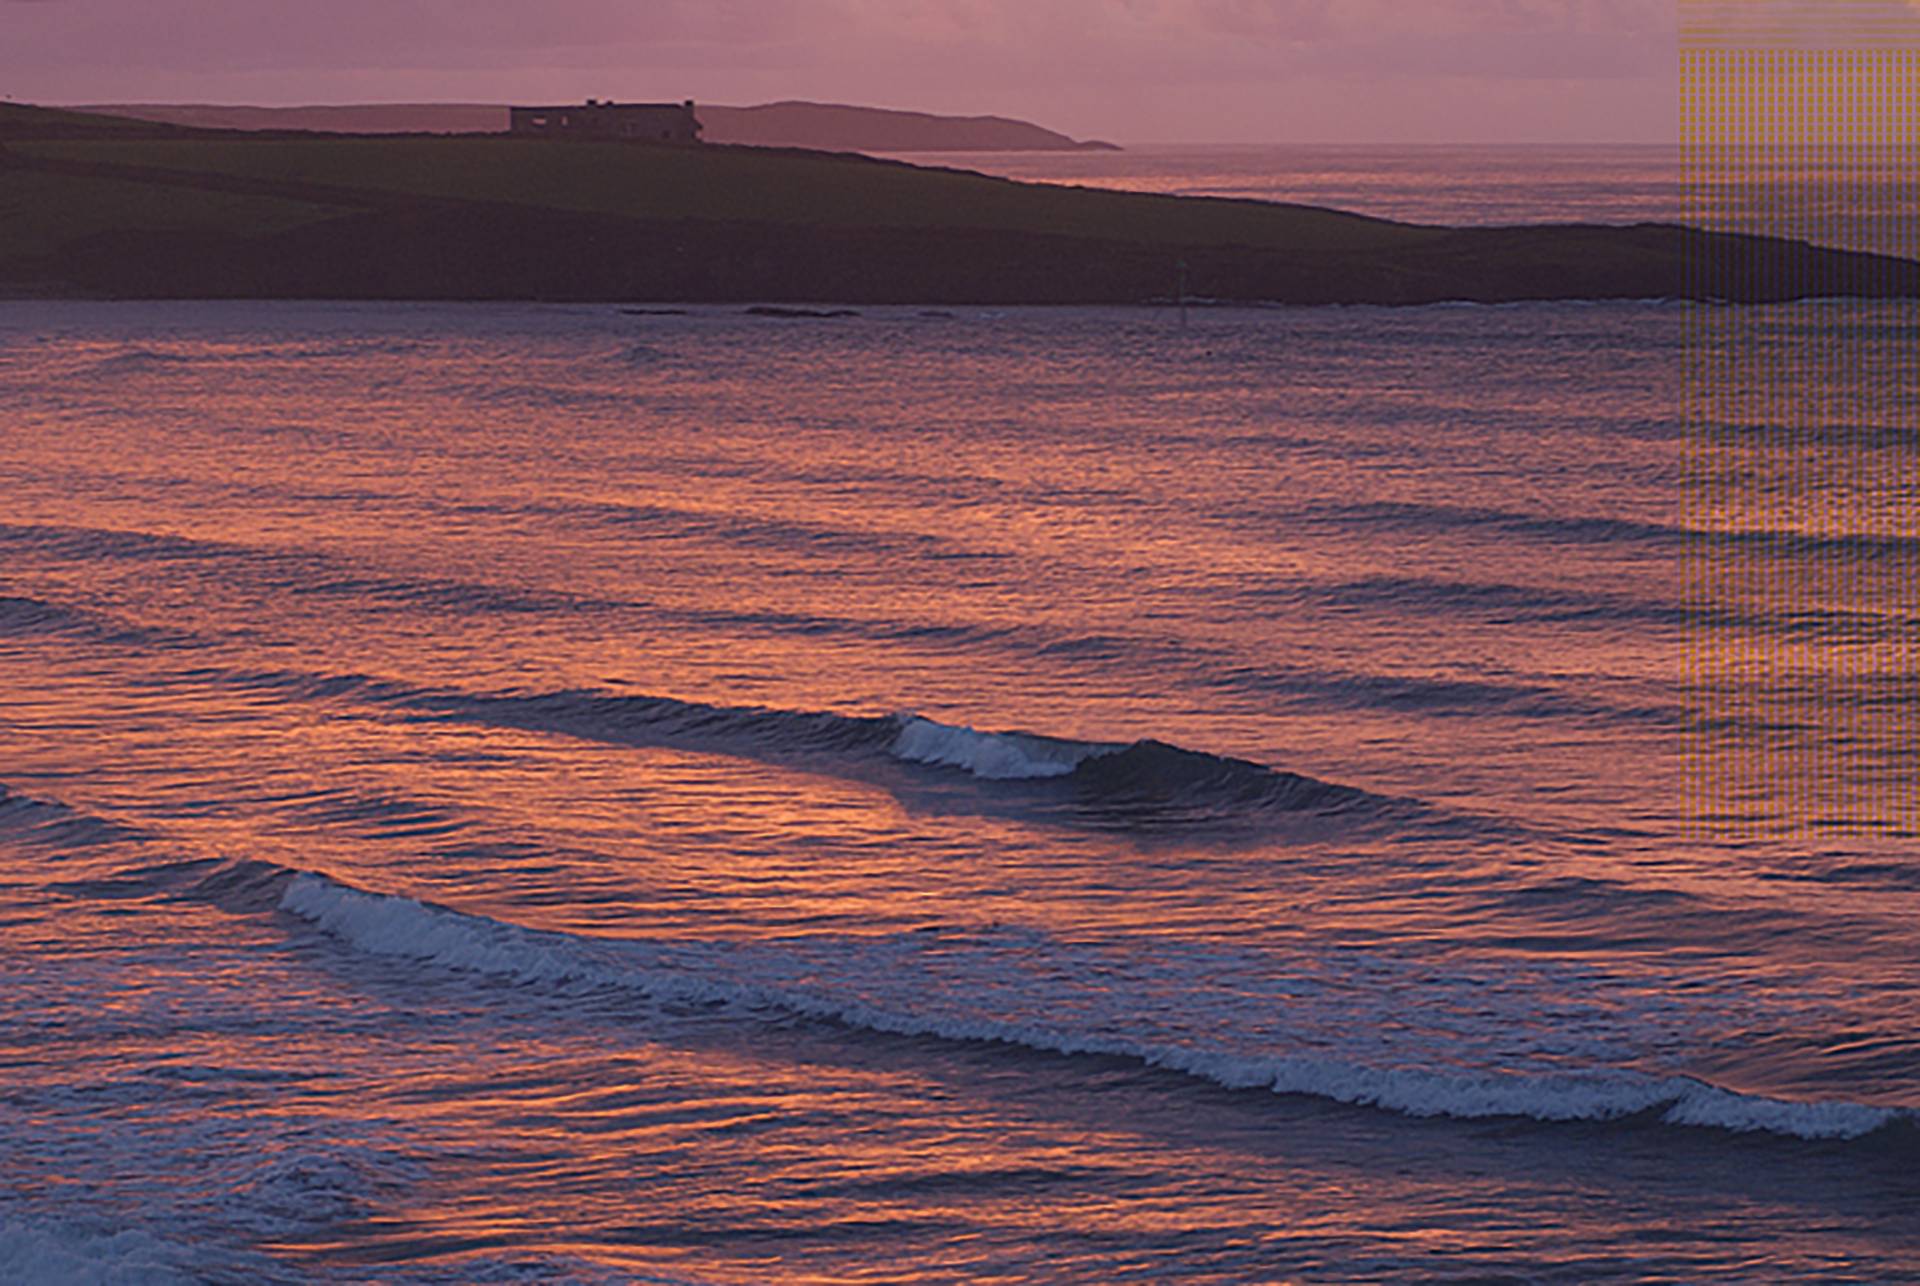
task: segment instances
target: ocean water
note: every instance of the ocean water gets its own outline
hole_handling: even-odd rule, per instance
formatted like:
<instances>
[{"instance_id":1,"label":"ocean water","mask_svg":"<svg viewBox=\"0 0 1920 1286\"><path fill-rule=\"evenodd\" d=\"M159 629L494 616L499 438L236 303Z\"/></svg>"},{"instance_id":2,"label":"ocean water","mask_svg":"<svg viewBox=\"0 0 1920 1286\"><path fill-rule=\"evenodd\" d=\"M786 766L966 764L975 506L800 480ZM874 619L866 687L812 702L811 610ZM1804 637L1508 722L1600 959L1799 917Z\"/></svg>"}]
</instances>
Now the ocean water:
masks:
<instances>
[{"instance_id":1,"label":"ocean water","mask_svg":"<svg viewBox=\"0 0 1920 1286\"><path fill-rule=\"evenodd\" d=\"M890 309L825 322L575 307L40 303L0 304L0 1157L0 1279L65 1281L1902 1280L1920 1257L1920 857L1916 853L1915 320L1908 306L1822 303L1736 312L1653 305L1268 310ZM1725 361L1764 375L1751 398L1726 394Z\"/></svg>"}]
</instances>

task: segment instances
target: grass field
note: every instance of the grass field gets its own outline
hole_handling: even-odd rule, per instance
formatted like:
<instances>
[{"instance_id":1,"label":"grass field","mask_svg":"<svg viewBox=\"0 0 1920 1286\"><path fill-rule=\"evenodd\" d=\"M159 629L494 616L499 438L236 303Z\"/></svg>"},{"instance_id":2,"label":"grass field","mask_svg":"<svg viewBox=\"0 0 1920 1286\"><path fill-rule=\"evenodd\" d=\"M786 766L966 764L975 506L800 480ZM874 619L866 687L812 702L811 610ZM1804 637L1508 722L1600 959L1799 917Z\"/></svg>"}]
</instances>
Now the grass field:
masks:
<instances>
[{"instance_id":1,"label":"grass field","mask_svg":"<svg viewBox=\"0 0 1920 1286\"><path fill-rule=\"evenodd\" d=\"M133 227L164 231L234 232L241 229L252 235L268 235L341 215L343 208L304 201L69 174L17 170L0 173L0 261L42 259L76 240Z\"/></svg>"}]
</instances>

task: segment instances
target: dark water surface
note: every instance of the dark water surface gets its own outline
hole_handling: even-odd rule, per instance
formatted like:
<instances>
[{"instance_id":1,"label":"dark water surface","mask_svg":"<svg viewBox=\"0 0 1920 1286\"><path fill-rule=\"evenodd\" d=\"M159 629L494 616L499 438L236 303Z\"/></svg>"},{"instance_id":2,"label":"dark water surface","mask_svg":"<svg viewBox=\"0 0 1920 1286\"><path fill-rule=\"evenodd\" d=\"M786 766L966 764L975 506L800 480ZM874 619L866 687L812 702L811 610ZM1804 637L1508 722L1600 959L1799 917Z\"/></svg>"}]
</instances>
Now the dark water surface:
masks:
<instances>
[{"instance_id":1,"label":"dark water surface","mask_svg":"<svg viewBox=\"0 0 1920 1286\"><path fill-rule=\"evenodd\" d=\"M788 322L717 309L644 319L597 307L0 304L0 1157L0 1277L96 1280L1639 1280L1899 1280L1920 1258L1920 876L1914 807L1916 480L1911 309L1826 303L1739 313L1738 360L1765 368L1764 398L1700 395L1721 315L1659 305L1253 311L972 310Z\"/></svg>"}]
</instances>

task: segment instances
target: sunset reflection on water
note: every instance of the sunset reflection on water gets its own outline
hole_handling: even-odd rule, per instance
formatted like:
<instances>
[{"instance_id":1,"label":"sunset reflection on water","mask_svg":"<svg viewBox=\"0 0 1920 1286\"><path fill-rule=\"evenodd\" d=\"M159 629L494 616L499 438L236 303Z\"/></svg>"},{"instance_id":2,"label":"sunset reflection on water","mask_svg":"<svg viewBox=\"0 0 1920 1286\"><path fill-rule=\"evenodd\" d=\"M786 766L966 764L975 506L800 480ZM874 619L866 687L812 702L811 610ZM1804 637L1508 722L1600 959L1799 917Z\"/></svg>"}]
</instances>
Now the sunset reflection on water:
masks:
<instances>
[{"instance_id":1,"label":"sunset reflection on water","mask_svg":"<svg viewBox=\"0 0 1920 1286\"><path fill-rule=\"evenodd\" d=\"M58 305L0 312L0 369L12 393L0 470L0 825L13 1091L1 1123L21 1190L49 1192L113 1226L225 1248L216 1279L672 1274L707 1280L1183 1275L1217 1279L1494 1273L1815 1274L1832 1259L1886 1269L1912 1252L1911 1110L1920 1100L1914 983L1911 427L1859 403L1826 419L1684 398L1683 310L1652 305L1196 312L1024 310L783 324L719 309L642 320L592 308ZM1826 304L1764 310L1727 344L1795 390L1820 379L1809 330L1884 327L1887 387L1916 392L1889 310Z\"/></svg>"}]
</instances>

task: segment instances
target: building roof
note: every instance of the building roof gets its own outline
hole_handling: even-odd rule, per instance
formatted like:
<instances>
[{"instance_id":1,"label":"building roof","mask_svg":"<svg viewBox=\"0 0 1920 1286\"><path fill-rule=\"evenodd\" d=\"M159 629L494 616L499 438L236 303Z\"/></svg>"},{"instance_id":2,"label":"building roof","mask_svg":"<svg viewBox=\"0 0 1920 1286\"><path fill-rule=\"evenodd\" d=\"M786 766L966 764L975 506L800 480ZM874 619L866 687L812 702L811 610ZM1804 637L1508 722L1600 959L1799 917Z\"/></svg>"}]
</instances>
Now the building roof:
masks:
<instances>
[{"instance_id":1,"label":"building roof","mask_svg":"<svg viewBox=\"0 0 1920 1286\"><path fill-rule=\"evenodd\" d=\"M584 103L541 106L515 106L510 110L546 112L565 112L598 109L685 111L693 107L693 101L679 102L623 103L607 101L588 100Z\"/></svg>"}]
</instances>

